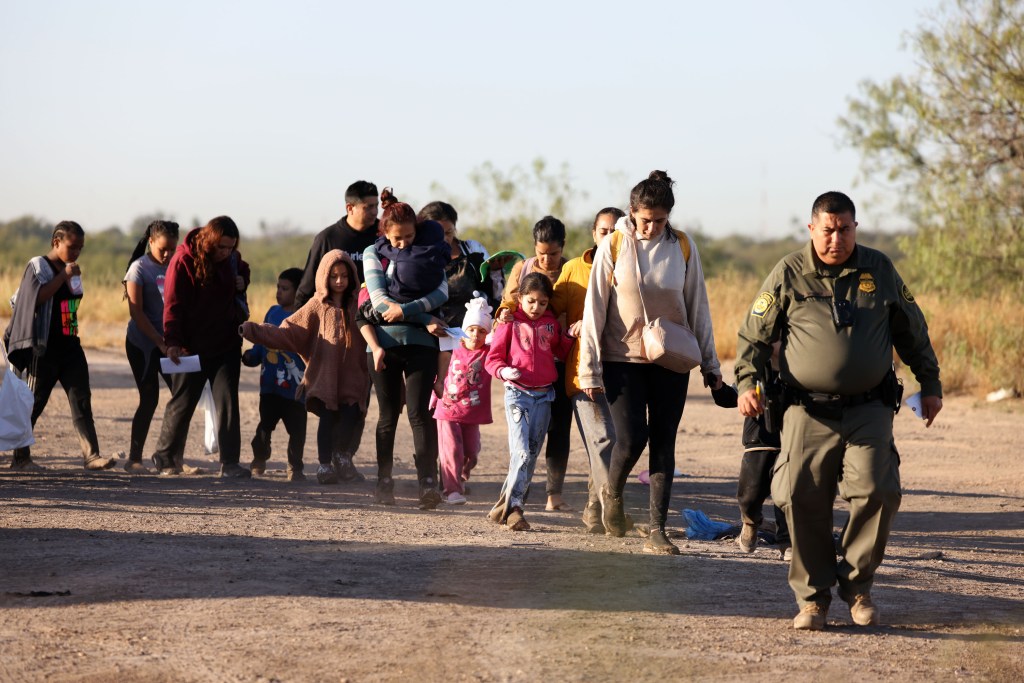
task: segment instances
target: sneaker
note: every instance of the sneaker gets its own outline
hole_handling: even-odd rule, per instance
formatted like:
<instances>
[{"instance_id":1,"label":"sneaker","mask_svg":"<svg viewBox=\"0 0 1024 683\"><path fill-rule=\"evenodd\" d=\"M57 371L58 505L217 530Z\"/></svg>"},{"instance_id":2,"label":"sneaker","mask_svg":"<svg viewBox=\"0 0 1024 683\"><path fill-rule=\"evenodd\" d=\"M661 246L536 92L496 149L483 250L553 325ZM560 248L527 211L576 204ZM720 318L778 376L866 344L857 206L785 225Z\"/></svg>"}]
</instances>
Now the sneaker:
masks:
<instances>
[{"instance_id":1,"label":"sneaker","mask_svg":"<svg viewBox=\"0 0 1024 683\"><path fill-rule=\"evenodd\" d=\"M782 561L787 562L791 562L793 557L793 551L791 546L787 546L781 550L781 557Z\"/></svg>"},{"instance_id":2,"label":"sneaker","mask_svg":"<svg viewBox=\"0 0 1024 683\"><path fill-rule=\"evenodd\" d=\"M598 534L603 535L605 532L605 528L601 519L602 512L600 502L596 501L589 501L583 511L582 520L588 534Z\"/></svg>"},{"instance_id":3,"label":"sneaker","mask_svg":"<svg viewBox=\"0 0 1024 683\"><path fill-rule=\"evenodd\" d=\"M130 474L148 474L152 471L144 465L141 460L135 460L129 459L124 466L124 470Z\"/></svg>"},{"instance_id":4,"label":"sneaker","mask_svg":"<svg viewBox=\"0 0 1024 683\"><path fill-rule=\"evenodd\" d=\"M115 458L105 458L97 456L84 461L84 468L88 471L97 471L111 469L116 465L117 461Z\"/></svg>"},{"instance_id":5,"label":"sneaker","mask_svg":"<svg viewBox=\"0 0 1024 683\"><path fill-rule=\"evenodd\" d=\"M879 625L880 611L874 604L869 594L866 593L854 595L851 599L847 599L841 592L840 597L849 604L851 617L854 623L860 626L864 626Z\"/></svg>"},{"instance_id":6,"label":"sneaker","mask_svg":"<svg viewBox=\"0 0 1024 683\"><path fill-rule=\"evenodd\" d=\"M350 454L334 453L332 456L332 463L340 481L347 483L356 483L365 481L365 476L359 472L353 463Z\"/></svg>"},{"instance_id":7,"label":"sneaker","mask_svg":"<svg viewBox=\"0 0 1024 683\"><path fill-rule=\"evenodd\" d=\"M624 517L623 500L621 496L613 495L609 489L607 484L601 486L602 521L606 535L617 537L623 536L627 530Z\"/></svg>"},{"instance_id":8,"label":"sneaker","mask_svg":"<svg viewBox=\"0 0 1024 683\"><path fill-rule=\"evenodd\" d=\"M264 475L266 468L266 459L259 459L254 457L250 469L251 475Z\"/></svg>"},{"instance_id":9,"label":"sneaker","mask_svg":"<svg viewBox=\"0 0 1024 683\"><path fill-rule=\"evenodd\" d=\"M192 475L197 475L205 473L202 468L192 466L182 463L176 467L177 474Z\"/></svg>"},{"instance_id":10,"label":"sneaker","mask_svg":"<svg viewBox=\"0 0 1024 683\"><path fill-rule=\"evenodd\" d=\"M526 531L531 529L530 525L526 520L520 507L513 507L506 519L506 525L509 530L518 532L519 531Z\"/></svg>"},{"instance_id":11,"label":"sneaker","mask_svg":"<svg viewBox=\"0 0 1024 683\"><path fill-rule=\"evenodd\" d=\"M336 471L331 463L323 463L318 466L316 477L319 484L326 485L338 484L338 477Z\"/></svg>"},{"instance_id":12,"label":"sneaker","mask_svg":"<svg viewBox=\"0 0 1024 683\"><path fill-rule=\"evenodd\" d=\"M34 472L45 471L47 468L37 463L30 458L26 458L24 459L20 459L12 460L10 467L10 469L17 471Z\"/></svg>"},{"instance_id":13,"label":"sneaker","mask_svg":"<svg viewBox=\"0 0 1024 683\"><path fill-rule=\"evenodd\" d=\"M453 505L463 505L468 502L465 496L458 492L453 492L444 496L443 500L446 504Z\"/></svg>"},{"instance_id":14,"label":"sneaker","mask_svg":"<svg viewBox=\"0 0 1024 683\"><path fill-rule=\"evenodd\" d=\"M799 630L823 630L826 625L827 612L828 610L827 606L816 603L808 603L802 607L801 612L793 619L793 628Z\"/></svg>"},{"instance_id":15,"label":"sneaker","mask_svg":"<svg viewBox=\"0 0 1024 683\"><path fill-rule=\"evenodd\" d=\"M247 469L237 463L224 463L221 467L220 476L223 478L233 478L242 479L251 477L251 472Z\"/></svg>"},{"instance_id":16,"label":"sneaker","mask_svg":"<svg viewBox=\"0 0 1024 683\"><path fill-rule=\"evenodd\" d=\"M378 479L375 492L375 499L377 503L384 505L395 505L394 486L394 480L390 477L384 477Z\"/></svg>"},{"instance_id":17,"label":"sneaker","mask_svg":"<svg viewBox=\"0 0 1024 683\"><path fill-rule=\"evenodd\" d=\"M679 555L680 551L668 538L663 528L652 528L648 537L643 547L643 552L647 553L662 554Z\"/></svg>"},{"instance_id":18,"label":"sneaker","mask_svg":"<svg viewBox=\"0 0 1024 683\"><path fill-rule=\"evenodd\" d=\"M754 552L756 548L758 540L758 528L755 524L743 523L741 532L736 539L736 543L741 551L749 554Z\"/></svg>"},{"instance_id":19,"label":"sneaker","mask_svg":"<svg viewBox=\"0 0 1024 683\"><path fill-rule=\"evenodd\" d=\"M427 477L422 480L420 484L420 495L419 508L422 510L433 510L439 505L442 499L441 494L437 488L437 482L431 477Z\"/></svg>"}]
</instances>

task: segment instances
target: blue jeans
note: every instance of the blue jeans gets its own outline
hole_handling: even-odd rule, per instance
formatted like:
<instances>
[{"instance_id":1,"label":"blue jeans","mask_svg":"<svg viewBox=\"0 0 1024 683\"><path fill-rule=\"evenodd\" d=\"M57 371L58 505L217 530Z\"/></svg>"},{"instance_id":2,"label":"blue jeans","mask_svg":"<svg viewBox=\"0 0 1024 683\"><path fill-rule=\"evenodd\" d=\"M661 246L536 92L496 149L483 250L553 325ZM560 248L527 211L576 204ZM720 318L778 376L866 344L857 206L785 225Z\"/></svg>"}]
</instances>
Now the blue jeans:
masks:
<instances>
[{"instance_id":1,"label":"blue jeans","mask_svg":"<svg viewBox=\"0 0 1024 683\"><path fill-rule=\"evenodd\" d=\"M532 391L506 384L505 391L505 408L508 431L510 458L508 474L502 488L502 494L507 494L507 510L516 507L522 507L530 486L536 463L550 423L551 404L555 396L554 388L550 387L541 391Z\"/></svg>"},{"instance_id":2,"label":"blue jeans","mask_svg":"<svg viewBox=\"0 0 1024 683\"><path fill-rule=\"evenodd\" d=\"M585 393L581 392L571 398L577 426L587 452L590 468L590 475L588 479L588 504L599 504L600 487L608 483L608 472L611 462L612 453L616 440L614 425L606 396L602 393L595 396L595 400L591 400Z\"/></svg>"}]
</instances>

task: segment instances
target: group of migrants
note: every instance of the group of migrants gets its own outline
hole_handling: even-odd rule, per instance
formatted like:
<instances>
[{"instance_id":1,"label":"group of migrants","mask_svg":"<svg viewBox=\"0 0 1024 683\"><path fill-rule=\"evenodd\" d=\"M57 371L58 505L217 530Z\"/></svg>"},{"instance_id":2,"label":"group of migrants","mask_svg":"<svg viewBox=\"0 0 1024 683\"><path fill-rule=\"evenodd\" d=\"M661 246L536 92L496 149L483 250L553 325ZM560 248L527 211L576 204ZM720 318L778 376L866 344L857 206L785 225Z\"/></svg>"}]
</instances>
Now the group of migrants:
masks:
<instances>
[{"instance_id":1,"label":"group of migrants","mask_svg":"<svg viewBox=\"0 0 1024 683\"><path fill-rule=\"evenodd\" d=\"M734 385L723 384L698 246L690 236L670 226L674 184L665 172L655 171L631 190L627 210L603 208L592 222L593 246L571 261L564 258L565 225L549 215L534 225L534 254L505 268L479 242L459 238L455 208L435 201L418 211L367 181L354 182L346 191L346 216L316 235L304 267L280 273L276 299L261 325L250 321L246 296L251 270L238 251L239 230L230 217L220 216L180 238L176 222L153 221L134 252L124 280L130 318L124 347L140 393L125 470L147 474L143 451L163 381L171 392L151 461L161 476L193 473L183 459L190 421L208 384L216 409L222 478L264 474L276 425L282 421L288 434L287 478L302 481L307 412L317 416L318 483L363 481L353 459L360 446L371 390L377 400L375 499L394 506L394 434L404 406L412 430L420 508L464 504L480 449L480 425L491 423L491 380L503 383L509 454L508 473L489 518L516 532L531 528L523 512L542 445L545 441L547 510L568 510L562 494L574 417L589 458L588 499L582 515L587 532L621 536L636 526L649 553L679 554L665 530L675 468L676 439L687 396L689 375L648 359L644 330L655 320L686 326L699 348L699 371L718 406L737 407L745 419L738 491L742 525L736 541L741 551L755 552L767 496L776 503L777 542L790 559L789 582L800 608L794 628L824 629L834 584L857 625L879 624L879 610L869 594L902 496L892 426L901 391L892 363L894 349L921 385L923 416L929 425L942 407L939 369L921 310L887 256L857 243L854 202L840 192L826 192L813 201L806 247L783 258L763 283L739 332ZM11 362L35 391L34 425L58 380L66 391L87 470L109 469L117 460L101 456L91 409L88 366L78 337L77 312L83 294L78 261L86 239L80 224L65 220L55 227L49 253L32 259L12 303L13 313L5 338ZM241 364L261 367L259 417L250 469L240 465L239 384ZM627 479L645 448L649 455L649 526L635 525L622 504ZM833 504L837 493L850 504L849 518L838 539L833 536ZM197 372L164 373L162 358L177 366L185 356L199 356ZM40 470L27 447L13 452L12 469ZM242 338L255 344L242 354Z\"/></svg>"}]
</instances>

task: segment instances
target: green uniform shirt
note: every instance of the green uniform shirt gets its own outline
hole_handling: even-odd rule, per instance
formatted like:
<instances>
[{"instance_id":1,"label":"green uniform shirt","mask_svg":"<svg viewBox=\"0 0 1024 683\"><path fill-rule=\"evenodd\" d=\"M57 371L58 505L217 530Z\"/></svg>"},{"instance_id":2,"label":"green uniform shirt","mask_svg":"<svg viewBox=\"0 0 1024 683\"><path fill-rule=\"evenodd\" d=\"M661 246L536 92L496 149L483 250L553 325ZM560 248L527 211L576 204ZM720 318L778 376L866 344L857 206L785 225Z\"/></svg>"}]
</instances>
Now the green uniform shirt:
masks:
<instances>
[{"instance_id":1,"label":"green uniform shirt","mask_svg":"<svg viewBox=\"0 0 1024 683\"><path fill-rule=\"evenodd\" d=\"M888 257L878 251L858 244L848 261L840 267L825 266L814 253L811 241L803 249L787 255L773 269L740 329L735 372L740 393L753 388L770 358L772 341L781 340L780 371L785 384L808 391L847 395L861 394L878 386L891 366L893 346L903 362L911 368L925 395L942 396L938 363L929 338L924 315ZM852 324L838 327L833 316L833 302L848 302Z\"/></svg>"}]
</instances>

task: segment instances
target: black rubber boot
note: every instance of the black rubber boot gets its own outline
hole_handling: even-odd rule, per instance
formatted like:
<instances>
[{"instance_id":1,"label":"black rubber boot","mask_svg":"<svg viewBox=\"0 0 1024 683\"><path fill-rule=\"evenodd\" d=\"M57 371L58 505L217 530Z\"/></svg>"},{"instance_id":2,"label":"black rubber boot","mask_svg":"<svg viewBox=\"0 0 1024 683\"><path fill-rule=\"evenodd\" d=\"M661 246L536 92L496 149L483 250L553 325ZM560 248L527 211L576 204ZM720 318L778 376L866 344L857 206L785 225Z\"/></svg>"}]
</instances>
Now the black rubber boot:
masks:
<instances>
[{"instance_id":1,"label":"black rubber boot","mask_svg":"<svg viewBox=\"0 0 1024 683\"><path fill-rule=\"evenodd\" d=\"M609 490L607 485L603 485L601 491L602 517L602 522L604 526L606 535L617 537L622 537L627 530L624 515L624 505L621 495L615 495Z\"/></svg>"},{"instance_id":2,"label":"black rubber boot","mask_svg":"<svg viewBox=\"0 0 1024 683\"><path fill-rule=\"evenodd\" d=\"M644 545L643 550L646 553L679 555L680 553L679 548L670 542L663 527L653 527Z\"/></svg>"}]
</instances>

